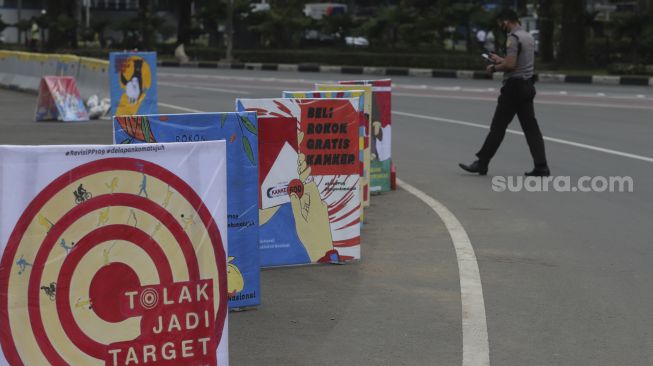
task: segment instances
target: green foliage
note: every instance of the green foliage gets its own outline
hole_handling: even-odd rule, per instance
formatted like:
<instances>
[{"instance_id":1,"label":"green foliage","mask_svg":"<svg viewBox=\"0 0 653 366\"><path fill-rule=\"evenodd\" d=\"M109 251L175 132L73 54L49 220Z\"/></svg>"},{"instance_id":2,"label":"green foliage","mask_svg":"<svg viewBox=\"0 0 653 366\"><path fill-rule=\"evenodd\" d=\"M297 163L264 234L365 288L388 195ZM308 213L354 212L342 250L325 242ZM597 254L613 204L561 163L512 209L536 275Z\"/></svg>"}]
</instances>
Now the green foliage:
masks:
<instances>
[{"instance_id":1,"label":"green foliage","mask_svg":"<svg viewBox=\"0 0 653 366\"><path fill-rule=\"evenodd\" d=\"M121 32L123 35L122 47L127 48L149 49L153 49L155 45L154 38L154 34L162 27L165 22L163 18L155 15L150 12L148 12L139 16L123 18L117 22L111 25L111 29ZM103 21L99 21L91 26L103 39L103 34L106 27L110 24Z\"/></svg>"},{"instance_id":2,"label":"green foliage","mask_svg":"<svg viewBox=\"0 0 653 366\"><path fill-rule=\"evenodd\" d=\"M336 35L341 41L346 36L353 34L355 29L360 25L358 23L349 12L344 14L341 14L326 16L315 22L321 33L329 35Z\"/></svg>"},{"instance_id":3,"label":"green foliage","mask_svg":"<svg viewBox=\"0 0 653 366\"><path fill-rule=\"evenodd\" d=\"M106 43L105 38L105 32L111 23L109 20L103 19L98 19L92 18L90 25L90 33L87 37L89 41L93 41L95 39L95 35L97 34L101 46L104 47Z\"/></svg>"},{"instance_id":4,"label":"green foliage","mask_svg":"<svg viewBox=\"0 0 653 366\"><path fill-rule=\"evenodd\" d=\"M613 63L608 66L609 73L619 75L640 75L653 76L653 64L642 64L620 63Z\"/></svg>"},{"instance_id":5,"label":"green foliage","mask_svg":"<svg viewBox=\"0 0 653 366\"><path fill-rule=\"evenodd\" d=\"M219 22L224 21L227 16L227 5L225 1L209 0L205 0L203 1L196 1L196 12L194 16L199 28L209 35L209 46L217 46L219 42L218 37L218 28Z\"/></svg>"},{"instance_id":6,"label":"green foliage","mask_svg":"<svg viewBox=\"0 0 653 366\"><path fill-rule=\"evenodd\" d=\"M123 18L111 26L112 30L118 31L122 33L122 47L127 48L136 48L138 45L138 31L140 27L138 23L138 18L134 17L130 17L128 18Z\"/></svg>"},{"instance_id":7,"label":"green foliage","mask_svg":"<svg viewBox=\"0 0 653 366\"><path fill-rule=\"evenodd\" d=\"M299 47L304 35L304 30L307 30L313 23L310 18L306 17L302 12L303 6L291 6L299 1L288 1L289 4L282 6L272 6L271 11L253 13L248 16L249 29L257 34L260 38L260 42L263 47L277 48L288 47Z\"/></svg>"},{"instance_id":8,"label":"green foliage","mask_svg":"<svg viewBox=\"0 0 653 366\"><path fill-rule=\"evenodd\" d=\"M234 42L234 57L242 62L302 63L309 62L322 64L443 68L482 68L476 61L478 50L473 29L492 30L500 46L506 35L496 28L493 12L486 11L479 1L417 0L333 0L348 5L348 12L315 20L304 15L304 5L317 0L270 0L270 11L251 12L251 0L233 0ZM534 5L540 18L540 57L549 65L573 67L579 66L606 67L610 64L653 65L653 8L650 1L639 1L641 12L613 12L611 22L605 22L595 13L587 13L584 0L501 0L502 7L517 4L518 12L524 16L527 3ZM93 23L84 38L92 41L97 33L104 48L104 32L110 27L123 33L124 41L120 48L152 48L159 33L164 40L172 39L176 28L184 30L176 35L186 43L186 52L195 60L218 60L224 57L222 28L228 19L228 0L190 0L168 1L178 14L182 13L183 4L194 9L192 19L189 13L174 27L166 23L150 9L158 2L139 0L140 11L138 18L122 19L112 26L106 21L99 21L92 17ZM73 47L71 42L77 23L74 18L76 0L45 1L48 12L46 21L38 24L54 39L50 48ZM370 41L370 47L362 50L344 47L345 36L363 36ZM307 42L308 31L333 38L334 49L324 50L325 44ZM467 54L443 51L451 42L467 43ZM25 20L15 26L30 31L31 21ZM172 46L159 45L164 54L172 54ZM199 47L208 38L209 48ZM0 21L0 30L8 26Z\"/></svg>"},{"instance_id":9,"label":"green foliage","mask_svg":"<svg viewBox=\"0 0 653 366\"><path fill-rule=\"evenodd\" d=\"M379 7L373 17L363 24L363 31L367 36L372 46L386 46L392 49L396 48L398 44L406 42L408 46L418 44L419 30L414 20L420 16L414 8L397 5L395 6L385 6Z\"/></svg>"},{"instance_id":10,"label":"green foliage","mask_svg":"<svg viewBox=\"0 0 653 366\"><path fill-rule=\"evenodd\" d=\"M1 32L5 29L6 29L8 25L2 20L2 16L0 14L0 32Z\"/></svg>"},{"instance_id":11,"label":"green foliage","mask_svg":"<svg viewBox=\"0 0 653 366\"><path fill-rule=\"evenodd\" d=\"M77 20L73 17L66 14L59 14L55 16L48 15L45 20L46 27L49 33L50 48L55 48L61 45L73 45L76 40L70 36L76 32L77 24Z\"/></svg>"},{"instance_id":12,"label":"green foliage","mask_svg":"<svg viewBox=\"0 0 653 366\"><path fill-rule=\"evenodd\" d=\"M630 57L629 61L637 64L643 61L653 63L653 16L645 13L627 13L615 16L612 27L614 39L628 42Z\"/></svg>"},{"instance_id":13,"label":"green foliage","mask_svg":"<svg viewBox=\"0 0 653 366\"><path fill-rule=\"evenodd\" d=\"M30 20L26 19L22 19L13 25L19 30L19 31L24 32L30 31L32 22Z\"/></svg>"}]
</instances>

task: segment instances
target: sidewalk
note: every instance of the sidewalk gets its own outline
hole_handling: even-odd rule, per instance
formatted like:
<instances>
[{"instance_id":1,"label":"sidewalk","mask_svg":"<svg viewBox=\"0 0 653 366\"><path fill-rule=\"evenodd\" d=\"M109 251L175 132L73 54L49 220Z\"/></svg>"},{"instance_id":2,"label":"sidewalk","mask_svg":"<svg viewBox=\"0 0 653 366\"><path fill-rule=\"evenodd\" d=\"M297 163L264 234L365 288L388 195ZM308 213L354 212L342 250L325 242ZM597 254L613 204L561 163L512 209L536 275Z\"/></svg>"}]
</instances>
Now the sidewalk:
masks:
<instances>
[{"instance_id":1,"label":"sidewalk","mask_svg":"<svg viewBox=\"0 0 653 366\"><path fill-rule=\"evenodd\" d=\"M213 68L230 69L276 71L336 73L359 75L388 76L402 76L469 79L488 79L492 78L485 72L478 70L451 70L411 68L340 66L333 66L310 64L285 64L263 63L231 63L204 61L196 61L182 64L175 61L159 61L157 65L167 67ZM535 75L539 82L596 84L611 85L653 86L653 77L633 76L587 75L564 74L543 72ZM493 75L493 79L500 80L504 77L502 73L498 72Z\"/></svg>"}]
</instances>

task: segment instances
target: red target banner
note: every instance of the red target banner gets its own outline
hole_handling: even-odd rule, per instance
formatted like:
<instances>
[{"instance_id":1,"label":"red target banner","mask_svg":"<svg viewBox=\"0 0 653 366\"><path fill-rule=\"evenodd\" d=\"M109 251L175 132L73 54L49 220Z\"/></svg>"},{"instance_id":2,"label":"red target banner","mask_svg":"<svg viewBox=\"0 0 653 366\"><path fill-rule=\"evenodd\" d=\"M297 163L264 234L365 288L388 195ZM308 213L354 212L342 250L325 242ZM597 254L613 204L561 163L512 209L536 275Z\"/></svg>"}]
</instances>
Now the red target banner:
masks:
<instances>
[{"instance_id":1,"label":"red target banner","mask_svg":"<svg viewBox=\"0 0 653 366\"><path fill-rule=\"evenodd\" d=\"M0 365L79 365L126 366L130 365L191 366L227 365L226 200L226 166L224 141L193 144L164 144L129 147L118 146L0 147L0 176L3 180L0 196L0 244L3 250L0 268Z\"/></svg>"}]
</instances>

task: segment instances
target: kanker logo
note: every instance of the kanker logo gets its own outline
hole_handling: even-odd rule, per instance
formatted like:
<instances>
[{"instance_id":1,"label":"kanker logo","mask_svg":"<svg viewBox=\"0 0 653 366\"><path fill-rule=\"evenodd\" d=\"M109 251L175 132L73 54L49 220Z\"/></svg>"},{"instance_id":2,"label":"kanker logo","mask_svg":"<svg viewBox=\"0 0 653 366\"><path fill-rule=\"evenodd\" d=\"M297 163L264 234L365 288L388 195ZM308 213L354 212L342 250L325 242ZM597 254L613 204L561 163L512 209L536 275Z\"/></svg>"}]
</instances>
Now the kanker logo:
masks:
<instances>
[{"instance_id":1,"label":"kanker logo","mask_svg":"<svg viewBox=\"0 0 653 366\"><path fill-rule=\"evenodd\" d=\"M304 191L304 186L300 180L298 179L294 179L288 184L287 193L289 195L295 193L300 199L303 195Z\"/></svg>"}]
</instances>

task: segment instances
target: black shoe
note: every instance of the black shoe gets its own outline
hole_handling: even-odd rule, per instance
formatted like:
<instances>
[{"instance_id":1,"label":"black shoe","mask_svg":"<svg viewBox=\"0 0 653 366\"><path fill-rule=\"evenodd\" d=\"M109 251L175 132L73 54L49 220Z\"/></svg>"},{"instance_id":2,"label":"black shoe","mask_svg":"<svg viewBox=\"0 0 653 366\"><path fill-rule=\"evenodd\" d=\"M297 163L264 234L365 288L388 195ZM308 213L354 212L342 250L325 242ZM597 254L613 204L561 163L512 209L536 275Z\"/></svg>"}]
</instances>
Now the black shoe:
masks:
<instances>
[{"instance_id":1,"label":"black shoe","mask_svg":"<svg viewBox=\"0 0 653 366\"><path fill-rule=\"evenodd\" d=\"M547 167L535 167L532 171L528 172L524 172L525 176L536 176L541 177L550 176L550 169Z\"/></svg>"},{"instance_id":2,"label":"black shoe","mask_svg":"<svg viewBox=\"0 0 653 366\"><path fill-rule=\"evenodd\" d=\"M459 167L468 172L473 173L477 173L481 175L486 175L488 170L488 166L480 163L477 159L476 161L475 161L469 165L464 165L466 164L459 163Z\"/></svg>"}]
</instances>

